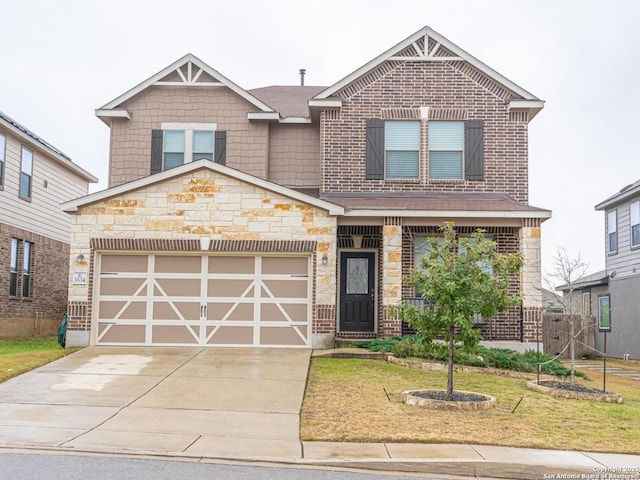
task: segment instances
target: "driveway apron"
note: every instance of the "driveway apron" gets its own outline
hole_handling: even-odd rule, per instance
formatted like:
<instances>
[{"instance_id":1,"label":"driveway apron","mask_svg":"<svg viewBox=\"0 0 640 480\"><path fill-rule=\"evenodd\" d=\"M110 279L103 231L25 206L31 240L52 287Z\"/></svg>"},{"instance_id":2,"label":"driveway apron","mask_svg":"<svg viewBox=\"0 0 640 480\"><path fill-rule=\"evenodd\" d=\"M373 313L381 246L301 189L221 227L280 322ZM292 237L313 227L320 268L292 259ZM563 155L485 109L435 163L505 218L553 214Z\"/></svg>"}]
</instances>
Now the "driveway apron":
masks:
<instances>
[{"instance_id":1,"label":"driveway apron","mask_svg":"<svg viewBox=\"0 0 640 480\"><path fill-rule=\"evenodd\" d=\"M302 454L299 436L299 419L311 352L305 349L201 348L125 348L91 347L0 384L0 445L35 445L94 451L123 451L230 458L300 459Z\"/></svg>"}]
</instances>

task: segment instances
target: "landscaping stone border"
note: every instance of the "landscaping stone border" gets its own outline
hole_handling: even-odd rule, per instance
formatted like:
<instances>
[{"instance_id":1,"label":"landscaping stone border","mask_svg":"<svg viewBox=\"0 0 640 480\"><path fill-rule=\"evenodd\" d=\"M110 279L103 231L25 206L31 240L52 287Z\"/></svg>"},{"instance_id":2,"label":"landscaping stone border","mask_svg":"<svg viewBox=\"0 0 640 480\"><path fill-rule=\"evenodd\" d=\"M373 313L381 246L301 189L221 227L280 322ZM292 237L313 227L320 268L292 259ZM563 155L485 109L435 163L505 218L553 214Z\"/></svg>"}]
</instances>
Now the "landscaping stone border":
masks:
<instances>
[{"instance_id":1,"label":"landscaping stone border","mask_svg":"<svg viewBox=\"0 0 640 480\"><path fill-rule=\"evenodd\" d=\"M556 388L538 384L536 380L527 381L527 389L557 397L573 399L586 400L607 403L613 403L620 404L624 402L621 394L613 392L609 392L595 391L592 393L579 392Z\"/></svg>"},{"instance_id":2,"label":"landscaping stone border","mask_svg":"<svg viewBox=\"0 0 640 480\"><path fill-rule=\"evenodd\" d=\"M485 410L495 408L497 403L495 397L489 395L471 392L455 390L455 393L465 396L482 397L480 401L473 400L449 401L435 398L431 398L420 396L420 393L427 394L431 393L436 394L440 394L444 392L442 389L423 389L419 390L404 391L402 394L403 401L408 405L426 407L444 410Z\"/></svg>"}]
</instances>

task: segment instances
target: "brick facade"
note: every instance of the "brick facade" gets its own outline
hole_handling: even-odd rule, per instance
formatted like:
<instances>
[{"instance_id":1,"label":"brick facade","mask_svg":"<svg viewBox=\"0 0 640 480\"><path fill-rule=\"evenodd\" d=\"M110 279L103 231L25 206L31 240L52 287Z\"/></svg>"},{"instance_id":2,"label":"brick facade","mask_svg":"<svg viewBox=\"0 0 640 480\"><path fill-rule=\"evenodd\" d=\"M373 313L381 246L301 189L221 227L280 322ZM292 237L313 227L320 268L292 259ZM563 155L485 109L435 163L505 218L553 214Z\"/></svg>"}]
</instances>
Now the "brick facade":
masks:
<instances>
[{"instance_id":1,"label":"brick facade","mask_svg":"<svg viewBox=\"0 0 640 480\"><path fill-rule=\"evenodd\" d=\"M0 337L8 337L42 335L49 335L55 332L66 310L67 301L69 245L25 230L0 223ZM31 280L30 297L22 299L22 269L24 242L33 243L32 251ZM9 297L11 240L15 238L21 241L18 256L17 296Z\"/></svg>"},{"instance_id":2,"label":"brick facade","mask_svg":"<svg viewBox=\"0 0 640 480\"><path fill-rule=\"evenodd\" d=\"M520 117L511 117L504 99L496 95L447 62L387 62L391 65L384 75L358 89L348 88L343 92L344 100L339 114L327 112L321 119L322 192L484 192L507 193L520 202L528 203L528 151L527 122ZM393 180L365 180L365 120L371 118L391 118L404 119L414 117L421 107L429 107L428 120L461 120L478 119L484 120L484 141L485 148L484 181L448 180L428 180L428 121L423 118L421 126L420 179L407 181Z\"/></svg>"}]
</instances>

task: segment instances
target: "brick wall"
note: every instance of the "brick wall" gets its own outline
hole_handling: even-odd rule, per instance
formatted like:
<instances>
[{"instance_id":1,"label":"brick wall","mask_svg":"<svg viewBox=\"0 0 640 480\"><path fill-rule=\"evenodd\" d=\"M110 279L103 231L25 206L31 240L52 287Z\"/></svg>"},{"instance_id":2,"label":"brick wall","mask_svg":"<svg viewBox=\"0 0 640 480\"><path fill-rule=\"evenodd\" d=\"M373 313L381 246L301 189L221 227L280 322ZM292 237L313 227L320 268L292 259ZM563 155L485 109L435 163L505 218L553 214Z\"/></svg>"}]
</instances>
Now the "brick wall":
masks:
<instances>
[{"instance_id":1,"label":"brick wall","mask_svg":"<svg viewBox=\"0 0 640 480\"><path fill-rule=\"evenodd\" d=\"M67 302L68 269L69 259L69 245L28 231L0 223L0 337L29 336L51 334L55 332L66 310ZM22 267L24 241L33 243L32 257L31 290L29 298L21 298L22 286L22 276L20 275ZM17 297L9 297L11 238L21 239L19 252Z\"/></svg>"},{"instance_id":2,"label":"brick wall","mask_svg":"<svg viewBox=\"0 0 640 480\"><path fill-rule=\"evenodd\" d=\"M216 123L218 130L225 130L227 134L226 158L228 166L242 170L250 174L263 178L267 178L268 132L269 125L265 122L248 122L247 112L255 111L255 107L227 88L153 86L131 99L123 105L131 114L131 119L113 119L111 125L109 187L114 186L150 175L151 139L151 130L161 128L161 122L200 123Z\"/></svg>"},{"instance_id":3,"label":"brick wall","mask_svg":"<svg viewBox=\"0 0 640 480\"><path fill-rule=\"evenodd\" d=\"M343 93L343 106L339 112L331 111L323 112L321 122L322 192L370 192L383 191L412 192L506 192L525 204L528 200L527 115L509 115L504 99L472 80L469 73L447 62L392 62L395 68L383 68L381 75L370 83L363 82L358 88L347 87ZM455 120L484 119L485 164L484 169L485 181L428 181L428 122L422 119L420 162L420 179L409 181L365 180L365 120L372 118L415 118L408 113L420 111L420 107L429 107L429 120Z\"/></svg>"}]
</instances>

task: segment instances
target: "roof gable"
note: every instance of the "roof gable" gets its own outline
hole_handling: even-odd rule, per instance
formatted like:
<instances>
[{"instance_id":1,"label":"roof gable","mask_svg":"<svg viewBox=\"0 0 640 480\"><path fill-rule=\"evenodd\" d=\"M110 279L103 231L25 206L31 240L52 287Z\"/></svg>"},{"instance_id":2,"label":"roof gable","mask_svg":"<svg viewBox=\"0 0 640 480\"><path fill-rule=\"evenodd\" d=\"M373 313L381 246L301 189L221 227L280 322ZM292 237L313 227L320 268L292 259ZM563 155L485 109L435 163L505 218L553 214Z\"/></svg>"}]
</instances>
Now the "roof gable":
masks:
<instances>
[{"instance_id":1,"label":"roof gable","mask_svg":"<svg viewBox=\"0 0 640 480\"><path fill-rule=\"evenodd\" d=\"M544 106L544 102L477 59L429 27L425 26L412 35L408 37L361 67L315 96L314 100L328 99L333 96L349 96L390 71L400 62L412 61L435 62L447 62L454 67L483 86L496 95L506 100L514 99L520 102L517 108L532 108L538 111ZM523 100L527 105L523 105Z\"/></svg>"},{"instance_id":2,"label":"roof gable","mask_svg":"<svg viewBox=\"0 0 640 480\"><path fill-rule=\"evenodd\" d=\"M128 117L128 112L120 107L123 103L150 87L156 85L163 86L214 87L227 87L256 107L260 112L275 112L272 108L247 91L242 88L192 54L187 54L162 70L147 79L97 110L95 114L107 123L107 117Z\"/></svg>"},{"instance_id":3,"label":"roof gable","mask_svg":"<svg viewBox=\"0 0 640 480\"><path fill-rule=\"evenodd\" d=\"M635 197L640 196L640 180L637 181L624 187L617 193L611 196L605 200L595 206L595 210L604 210L608 208L618 204L629 200Z\"/></svg>"},{"instance_id":4,"label":"roof gable","mask_svg":"<svg viewBox=\"0 0 640 480\"><path fill-rule=\"evenodd\" d=\"M344 209L337 205L262 179L229 167L215 163L209 160L199 160L194 162L187 163L175 168L155 174L127 183L66 202L61 205L63 210L67 212L76 212L81 207L131 192L181 176L185 175L200 169L207 169L235 179L240 181L299 201L327 211L331 215L340 215L344 213Z\"/></svg>"}]
</instances>

